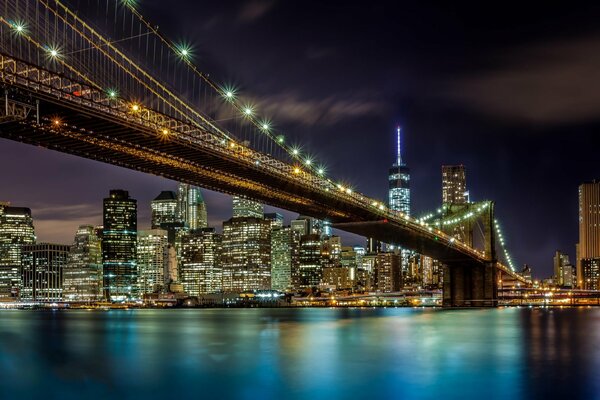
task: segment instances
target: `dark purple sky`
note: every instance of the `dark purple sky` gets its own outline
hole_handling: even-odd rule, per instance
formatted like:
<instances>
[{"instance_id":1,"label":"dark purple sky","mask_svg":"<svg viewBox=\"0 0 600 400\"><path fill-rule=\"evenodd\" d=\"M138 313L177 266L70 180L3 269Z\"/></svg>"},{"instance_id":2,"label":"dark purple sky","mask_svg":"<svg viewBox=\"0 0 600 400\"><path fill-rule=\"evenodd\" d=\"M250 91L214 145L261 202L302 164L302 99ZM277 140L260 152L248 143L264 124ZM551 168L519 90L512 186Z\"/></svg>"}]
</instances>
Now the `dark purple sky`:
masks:
<instances>
[{"instance_id":1,"label":"dark purple sky","mask_svg":"<svg viewBox=\"0 0 600 400\"><path fill-rule=\"evenodd\" d=\"M557 5L502 2L463 6L450 2L417 2L275 1L186 1L171 2L142 0L137 8L170 37L192 42L198 66L220 82L236 82L242 89L241 93L255 99L263 112L272 115L278 126L304 144L304 148L328 164L330 175L350 182L369 195L386 199L387 171L394 159L394 126L403 126L404 157L412 171L413 213L435 209L441 201L441 164L464 163L472 200L493 199L515 262L532 264L538 277L550 275L553 252L559 248L573 256L577 235L577 186L584 181L600 177L598 149L600 121L600 7L582 3ZM70 243L78 223L101 223L101 202L111 188L126 188L140 203L140 228L149 224L149 201L162 190L176 188L176 182L0 139L0 199L32 208L39 240ZM205 191L211 223L217 225L231 215L229 197Z\"/></svg>"}]
</instances>

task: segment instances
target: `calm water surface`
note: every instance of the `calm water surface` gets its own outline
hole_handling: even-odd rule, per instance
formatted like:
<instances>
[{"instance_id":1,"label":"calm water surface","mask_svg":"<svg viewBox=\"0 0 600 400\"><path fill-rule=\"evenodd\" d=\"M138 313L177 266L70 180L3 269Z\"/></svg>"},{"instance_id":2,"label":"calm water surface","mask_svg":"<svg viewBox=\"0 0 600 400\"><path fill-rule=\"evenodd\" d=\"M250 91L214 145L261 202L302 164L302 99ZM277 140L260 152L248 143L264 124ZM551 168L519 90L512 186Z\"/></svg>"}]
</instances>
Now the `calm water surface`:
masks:
<instances>
[{"instance_id":1,"label":"calm water surface","mask_svg":"<svg viewBox=\"0 0 600 400\"><path fill-rule=\"evenodd\" d=\"M513 309L486 310L356 309L250 309L91 311L0 311L0 398L82 399L87 398L138 398L328 399L396 398L400 399L461 398L515 399L526 398L600 399L600 309Z\"/></svg>"}]
</instances>

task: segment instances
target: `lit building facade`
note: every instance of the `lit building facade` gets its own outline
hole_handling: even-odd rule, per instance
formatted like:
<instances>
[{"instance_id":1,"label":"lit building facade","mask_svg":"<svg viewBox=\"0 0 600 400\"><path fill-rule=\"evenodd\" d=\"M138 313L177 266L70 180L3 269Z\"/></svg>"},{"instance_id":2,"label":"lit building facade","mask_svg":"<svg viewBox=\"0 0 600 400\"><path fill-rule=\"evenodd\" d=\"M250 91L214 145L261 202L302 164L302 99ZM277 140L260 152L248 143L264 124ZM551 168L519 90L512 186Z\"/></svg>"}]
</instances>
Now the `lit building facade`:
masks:
<instances>
[{"instance_id":1,"label":"lit building facade","mask_svg":"<svg viewBox=\"0 0 600 400\"><path fill-rule=\"evenodd\" d=\"M180 183L178 190L178 212L180 220L184 221L185 227L191 231L208 227L207 210L206 205L199 188L188 184Z\"/></svg>"},{"instance_id":2,"label":"lit building facade","mask_svg":"<svg viewBox=\"0 0 600 400\"><path fill-rule=\"evenodd\" d=\"M271 230L271 222L264 219L261 214L261 218L249 217L235 217L223 223L222 255L221 260L223 279L223 290L229 292L239 292L249 290L267 290L271 288L271 240L270 236Z\"/></svg>"},{"instance_id":3,"label":"lit building facade","mask_svg":"<svg viewBox=\"0 0 600 400\"><path fill-rule=\"evenodd\" d=\"M164 274L168 260L168 232L162 229L138 230L137 245L138 286L139 284L140 295L161 292L164 286Z\"/></svg>"},{"instance_id":4,"label":"lit building facade","mask_svg":"<svg viewBox=\"0 0 600 400\"><path fill-rule=\"evenodd\" d=\"M593 181L581 184L579 187L579 242L577 248L577 272L579 287L585 289L600 290L600 273L599 269L600 261L600 181Z\"/></svg>"},{"instance_id":5,"label":"lit building facade","mask_svg":"<svg viewBox=\"0 0 600 400\"><path fill-rule=\"evenodd\" d=\"M553 278L556 285L560 286L564 286L564 276L567 265L570 267L569 256L565 254L558 250L557 250L553 258L554 274Z\"/></svg>"},{"instance_id":6,"label":"lit building facade","mask_svg":"<svg viewBox=\"0 0 600 400\"><path fill-rule=\"evenodd\" d=\"M263 205L255 201L245 198L236 196L232 196L233 208L233 218L264 218L264 209Z\"/></svg>"},{"instance_id":7,"label":"lit building facade","mask_svg":"<svg viewBox=\"0 0 600 400\"><path fill-rule=\"evenodd\" d=\"M322 268L323 270L322 260L321 239L319 234L308 234L300 237L299 250L299 263L297 271L293 271L292 280L293 289L300 289L316 287L320 285L322 277Z\"/></svg>"},{"instance_id":8,"label":"lit building facade","mask_svg":"<svg viewBox=\"0 0 600 400\"><path fill-rule=\"evenodd\" d=\"M43 243L38 244L23 245L21 252L21 279L22 283L21 296L21 300L25 300L47 302L59 301L63 299L63 270L68 260L70 250L70 246L66 245Z\"/></svg>"},{"instance_id":9,"label":"lit building facade","mask_svg":"<svg viewBox=\"0 0 600 400\"><path fill-rule=\"evenodd\" d=\"M466 183L466 170L464 165L444 165L442 168L442 204L465 204L469 202L469 196Z\"/></svg>"},{"instance_id":10,"label":"lit building facade","mask_svg":"<svg viewBox=\"0 0 600 400\"><path fill-rule=\"evenodd\" d=\"M205 228L194 232L187 234L182 237L182 254L180 266L180 281L183 286L184 291L191 296L199 296L212 293L220 292L223 288L222 282L223 278L221 263L222 235L215 232L215 228Z\"/></svg>"},{"instance_id":11,"label":"lit building facade","mask_svg":"<svg viewBox=\"0 0 600 400\"><path fill-rule=\"evenodd\" d=\"M391 210L400 212L405 214L410 215L411 206L410 193L410 170L402 160L401 153L401 147L400 126L397 129L397 156L396 161L390 169L389 172L389 207Z\"/></svg>"},{"instance_id":12,"label":"lit building facade","mask_svg":"<svg viewBox=\"0 0 600 400\"><path fill-rule=\"evenodd\" d=\"M12 207L7 203L0 203L0 298L5 297L18 298L21 285L21 276L20 272L21 260L21 247L24 245L34 244L36 240L35 235L33 221L30 208Z\"/></svg>"},{"instance_id":13,"label":"lit building facade","mask_svg":"<svg viewBox=\"0 0 600 400\"><path fill-rule=\"evenodd\" d=\"M103 272L103 289L105 299L112 301L124 301L138 298L137 238L137 201L129 196L128 192L123 190L111 190L108 198L104 198L103 205L102 254Z\"/></svg>"},{"instance_id":14,"label":"lit building facade","mask_svg":"<svg viewBox=\"0 0 600 400\"><path fill-rule=\"evenodd\" d=\"M83 225L78 228L75 236L73 245L70 248L68 260L63 270L63 299L66 301L97 301L102 299L102 288L103 274L101 250L101 242L96 228L90 225Z\"/></svg>"},{"instance_id":15,"label":"lit building facade","mask_svg":"<svg viewBox=\"0 0 600 400\"><path fill-rule=\"evenodd\" d=\"M172 191L162 191L155 199L151 201L151 210L152 214L151 225L151 229L165 229L166 226L177 224L181 222L181 220L178 214L178 201L176 193Z\"/></svg>"},{"instance_id":16,"label":"lit building facade","mask_svg":"<svg viewBox=\"0 0 600 400\"><path fill-rule=\"evenodd\" d=\"M283 291L288 290L292 288L292 273L298 269L299 261L299 250L300 234L295 230L290 227L278 227L271 230L271 273L272 289Z\"/></svg>"},{"instance_id":17,"label":"lit building facade","mask_svg":"<svg viewBox=\"0 0 600 400\"><path fill-rule=\"evenodd\" d=\"M395 253L387 252L383 253L378 253L375 258L375 263L374 282L375 290L382 292L392 292L399 291L402 286L402 275L400 271L400 255Z\"/></svg>"}]
</instances>

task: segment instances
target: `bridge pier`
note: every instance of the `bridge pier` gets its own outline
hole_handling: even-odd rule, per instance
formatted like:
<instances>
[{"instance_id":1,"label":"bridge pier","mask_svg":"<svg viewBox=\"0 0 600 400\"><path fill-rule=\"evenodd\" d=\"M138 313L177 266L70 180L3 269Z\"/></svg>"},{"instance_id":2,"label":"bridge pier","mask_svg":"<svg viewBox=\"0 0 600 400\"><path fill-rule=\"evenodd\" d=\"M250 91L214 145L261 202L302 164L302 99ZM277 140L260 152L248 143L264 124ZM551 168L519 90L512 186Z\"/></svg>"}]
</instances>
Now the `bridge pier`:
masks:
<instances>
[{"instance_id":1,"label":"bridge pier","mask_svg":"<svg viewBox=\"0 0 600 400\"><path fill-rule=\"evenodd\" d=\"M497 306L497 288L496 269L493 263L487 263L479 266L457 265L443 267L443 294L442 301L443 307L493 307Z\"/></svg>"}]
</instances>

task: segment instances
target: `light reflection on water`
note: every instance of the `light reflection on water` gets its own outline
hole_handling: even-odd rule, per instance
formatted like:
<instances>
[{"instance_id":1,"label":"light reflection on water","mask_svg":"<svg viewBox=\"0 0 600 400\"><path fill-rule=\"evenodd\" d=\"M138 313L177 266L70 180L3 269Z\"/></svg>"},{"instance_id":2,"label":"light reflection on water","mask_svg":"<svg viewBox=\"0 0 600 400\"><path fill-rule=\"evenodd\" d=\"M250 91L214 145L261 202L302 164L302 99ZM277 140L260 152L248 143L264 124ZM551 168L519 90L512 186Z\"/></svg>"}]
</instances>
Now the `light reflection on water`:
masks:
<instances>
[{"instance_id":1,"label":"light reflection on water","mask_svg":"<svg viewBox=\"0 0 600 400\"><path fill-rule=\"evenodd\" d=\"M254 399L259 398L317 399L322 398L401 398L405 399L454 398L600 398L597 376L600 366L600 309L507 309L475 310L363 309L210 309L204 310L59 311L0 311L0 398L169 398L173 397Z\"/></svg>"}]
</instances>

